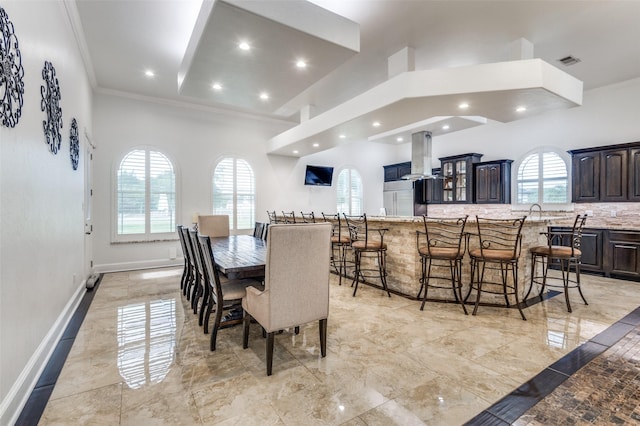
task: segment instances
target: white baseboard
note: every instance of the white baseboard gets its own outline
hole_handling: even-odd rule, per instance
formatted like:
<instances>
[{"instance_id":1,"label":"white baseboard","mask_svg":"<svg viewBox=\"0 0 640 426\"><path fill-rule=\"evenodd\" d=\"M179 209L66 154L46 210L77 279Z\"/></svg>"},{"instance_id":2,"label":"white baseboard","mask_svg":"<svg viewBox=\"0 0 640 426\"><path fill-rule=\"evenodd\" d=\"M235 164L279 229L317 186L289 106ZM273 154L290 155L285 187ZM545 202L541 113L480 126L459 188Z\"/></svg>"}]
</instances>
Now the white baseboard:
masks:
<instances>
[{"instance_id":1,"label":"white baseboard","mask_svg":"<svg viewBox=\"0 0 640 426\"><path fill-rule=\"evenodd\" d=\"M82 299L86 291L86 280L83 280L80 284L76 291L41 342L10 389L6 396L0 404L0 425L14 425L18 419L22 410L31 394L59 341L66 329L67 325L71 319Z\"/></svg>"},{"instance_id":2,"label":"white baseboard","mask_svg":"<svg viewBox=\"0 0 640 426\"><path fill-rule=\"evenodd\" d=\"M175 259L162 259L139 261L104 264L98 264L94 265L94 271L98 273L118 272L125 271L164 267L183 266L184 264L184 258L180 257Z\"/></svg>"}]
</instances>

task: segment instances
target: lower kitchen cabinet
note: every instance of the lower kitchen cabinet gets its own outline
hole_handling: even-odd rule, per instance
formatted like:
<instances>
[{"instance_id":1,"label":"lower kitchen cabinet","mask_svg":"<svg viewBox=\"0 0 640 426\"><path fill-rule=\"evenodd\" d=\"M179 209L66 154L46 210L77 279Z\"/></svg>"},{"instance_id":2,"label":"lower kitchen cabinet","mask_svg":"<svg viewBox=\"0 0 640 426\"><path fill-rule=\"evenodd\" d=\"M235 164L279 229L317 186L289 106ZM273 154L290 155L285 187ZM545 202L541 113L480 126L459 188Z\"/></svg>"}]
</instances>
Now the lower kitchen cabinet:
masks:
<instances>
[{"instance_id":1,"label":"lower kitchen cabinet","mask_svg":"<svg viewBox=\"0 0 640 426\"><path fill-rule=\"evenodd\" d=\"M609 263L605 272L609 275L617 277L627 277L636 279L640 279L640 231L626 231L608 230L607 253L607 259Z\"/></svg>"},{"instance_id":2,"label":"lower kitchen cabinet","mask_svg":"<svg viewBox=\"0 0 640 426\"><path fill-rule=\"evenodd\" d=\"M582 253L581 264L581 271L597 273L604 273L604 235L606 231L602 229L595 229L585 228L583 231L580 249ZM550 227L550 233L559 232L567 234L572 232L572 227ZM571 235L564 235L562 245L570 246L571 242ZM554 240L554 244L558 243Z\"/></svg>"}]
</instances>

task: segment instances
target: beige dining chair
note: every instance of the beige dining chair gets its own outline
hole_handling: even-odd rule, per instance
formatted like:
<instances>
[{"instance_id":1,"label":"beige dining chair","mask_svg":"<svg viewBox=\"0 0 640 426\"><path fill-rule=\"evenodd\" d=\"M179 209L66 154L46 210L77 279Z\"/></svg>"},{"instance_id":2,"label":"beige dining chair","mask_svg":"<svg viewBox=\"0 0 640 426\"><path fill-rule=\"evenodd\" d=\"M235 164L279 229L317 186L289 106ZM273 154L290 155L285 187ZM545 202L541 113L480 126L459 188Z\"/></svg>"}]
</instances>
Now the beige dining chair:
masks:
<instances>
[{"instance_id":1,"label":"beige dining chair","mask_svg":"<svg viewBox=\"0 0 640 426\"><path fill-rule=\"evenodd\" d=\"M266 357L267 375L272 375L274 336L277 331L299 326L314 321L319 321L319 329L321 356L326 357L327 323L329 308L329 263L331 251L331 223L277 224L270 225L265 268L265 286L263 291L248 286L242 304L244 315L243 348L248 348L249 327L252 318L259 323L267 334Z\"/></svg>"},{"instance_id":2,"label":"beige dining chair","mask_svg":"<svg viewBox=\"0 0 640 426\"><path fill-rule=\"evenodd\" d=\"M211 237L224 237L230 235L229 230L229 215L198 215L198 232L203 235L207 235Z\"/></svg>"}]
</instances>

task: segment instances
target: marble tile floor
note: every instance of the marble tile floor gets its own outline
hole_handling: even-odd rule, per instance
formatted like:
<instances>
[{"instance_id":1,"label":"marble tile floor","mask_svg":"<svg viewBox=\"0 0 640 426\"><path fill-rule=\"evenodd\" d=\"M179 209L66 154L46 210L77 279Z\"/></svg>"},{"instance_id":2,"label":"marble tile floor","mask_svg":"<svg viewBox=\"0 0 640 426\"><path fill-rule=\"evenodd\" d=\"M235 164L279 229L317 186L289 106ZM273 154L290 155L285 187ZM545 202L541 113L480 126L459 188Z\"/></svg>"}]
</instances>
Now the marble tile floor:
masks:
<instances>
[{"instance_id":1,"label":"marble tile floor","mask_svg":"<svg viewBox=\"0 0 640 426\"><path fill-rule=\"evenodd\" d=\"M380 425L463 424L481 413L575 349L588 342L640 305L640 283L583 275L583 289L590 305L574 302L574 313L567 313L563 297L555 297L525 309L528 320L522 322L516 309L481 307L477 316L465 316L457 304L427 303L423 312L419 310L420 302L396 296L389 298L379 289L363 285L354 299L349 285L338 286L338 278L332 275L327 358L320 358L317 324L304 325L297 336L288 330L276 337L273 376L266 377L265 342L257 325L252 326L249 348L243 351L241 326L219 331L217 352L209 352L209 335L204 335L179 288L181 269L169 268L104 274L39 421L41 425L76 424L133 425L161 424L174 425L267 425Z\"/></svg>"}]
</instances>

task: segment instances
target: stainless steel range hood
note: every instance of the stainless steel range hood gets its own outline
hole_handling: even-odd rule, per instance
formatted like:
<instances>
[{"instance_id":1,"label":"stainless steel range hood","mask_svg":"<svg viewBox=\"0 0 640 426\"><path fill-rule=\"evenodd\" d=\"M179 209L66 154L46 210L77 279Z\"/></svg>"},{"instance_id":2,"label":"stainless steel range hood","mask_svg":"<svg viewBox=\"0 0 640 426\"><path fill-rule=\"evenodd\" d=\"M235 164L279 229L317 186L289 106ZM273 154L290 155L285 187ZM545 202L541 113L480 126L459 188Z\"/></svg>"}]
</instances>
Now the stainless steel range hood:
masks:
<instances>
[{"instance_id":1,"label":"stainless steel range hood","mask_svg":"<svg viewBox=\"0 0 640 426\"><path fill-rule=\"evenodd\" d=\"M431 132L426 131L423 131L412 134L411 173L403 176L402 179L409 180L416 180L434 178L431 173L432 165L432 136Z\"/></svg>"}]
</instances>

